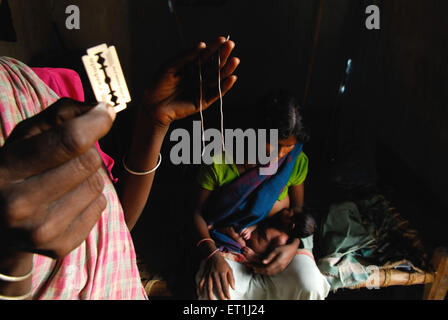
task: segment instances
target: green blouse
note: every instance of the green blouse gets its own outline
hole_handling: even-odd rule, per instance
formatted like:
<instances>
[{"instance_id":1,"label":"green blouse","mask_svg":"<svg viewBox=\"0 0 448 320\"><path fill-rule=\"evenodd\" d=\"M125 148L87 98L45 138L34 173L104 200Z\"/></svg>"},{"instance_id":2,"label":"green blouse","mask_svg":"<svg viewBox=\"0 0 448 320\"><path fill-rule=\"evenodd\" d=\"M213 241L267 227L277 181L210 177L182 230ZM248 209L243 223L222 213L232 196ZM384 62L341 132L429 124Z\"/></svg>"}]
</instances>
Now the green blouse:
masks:
<instances>
[{"instance_id":1,"label":"green blouse","mask_svg":"<svg viewBox=\"0 0 448 320\"><path fill-rule=\"evenodd\" d=\"M216 164L216 159L212 165L202 165L197 176L197 181L201 187L209 191L213 191L231 182L239 177L240 175L235 164ZM306 179L308 172L308 165L309 159L303 151L298 157L290 177L284 190L278 200L281 201L287 196L289 187L303 184Z\"/></svg>"}]
</instances>

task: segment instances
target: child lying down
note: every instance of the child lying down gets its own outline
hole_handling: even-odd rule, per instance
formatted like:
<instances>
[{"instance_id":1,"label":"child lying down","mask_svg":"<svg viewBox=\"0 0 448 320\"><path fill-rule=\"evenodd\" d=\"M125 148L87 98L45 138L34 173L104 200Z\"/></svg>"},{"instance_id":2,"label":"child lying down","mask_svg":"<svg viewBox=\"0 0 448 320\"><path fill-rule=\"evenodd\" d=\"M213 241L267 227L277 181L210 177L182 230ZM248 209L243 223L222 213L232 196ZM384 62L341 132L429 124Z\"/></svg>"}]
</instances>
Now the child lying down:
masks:
<instances>
[{"instance_id":1,"label":"child lying down","mask_svg":"<svg viewBox=\"0 0 448 320\"><path fill-rule=\"evenodd\" d=\"M292 209L285 209L274 218L253 226L244 229L241 234L237 234L232 227L219 230L223 233L238 241L242 247L241 252L246 259L245 263L249 264L254 263L260 263L275 247L286 245L290 238L306 238L314 234L316 223L312 215L308 213L304 212L295 215Z\"/></svg>"}]
</instances>

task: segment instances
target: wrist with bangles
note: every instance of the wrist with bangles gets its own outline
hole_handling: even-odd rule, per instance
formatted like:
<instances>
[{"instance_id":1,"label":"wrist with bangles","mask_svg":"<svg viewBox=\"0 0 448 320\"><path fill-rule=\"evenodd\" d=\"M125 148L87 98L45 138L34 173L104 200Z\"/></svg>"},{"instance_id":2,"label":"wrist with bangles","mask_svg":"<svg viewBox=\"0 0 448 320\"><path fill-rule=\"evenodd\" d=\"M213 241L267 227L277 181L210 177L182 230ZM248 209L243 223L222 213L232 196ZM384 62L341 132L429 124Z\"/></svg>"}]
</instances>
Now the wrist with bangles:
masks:
<instances>
[{"instance_id":1,"label":"wrist with bangles","mask_svg":"<svg viewBox=\"0 0 448 320\"><path fill-rule=\"evenodd\" d=\"M156 167L148 171L144 172L138 172L131 169L130 169L126 163L127 157L127 155L125 155L122 159L122 163L124 170L133 175L140 176L145 176L155 172L160 166L162 162L162 156L160 152L159 156L159 159L157 164Z\"/></svg>"},{"instance_id":2,"label":"wrist with bangles","mask_svg":"<svg viewBox=\"0 0 448 320\"><path fill-rule=\"evenodd\" d=\"M209 242L213 242L211 243L215 244L215 241L213 239L209 238L204 238L197 243L196 247L198 248L204 243ZM206 261L210 260L210 259L218 253L220 252L220 249L218 248L214 250L205 260Z\"/></svg>"},{"instance_id":3,"label":"wrist with bangles","mask_svg":"<svg viewBox=\"0 0 448 320\"><path fill-rule=\"evenodd\" d=\"M34 269L32 267L31 269L26 275L22 276L13 276L7 275L0 273L0 281L6 282L9 283L18 283L27 280L32 277ZM21 296L9 296L1 295L0 293L0 300L7 300L11 301L20 300L24 300L28 299L31 295L32 293L31 289L29 292Z\"/></svg>"},{"instance_id":4,"label":"wrist with bangles","mask_svg":"<svg viewBox=\"0 0 448 320\"><path fill-rule=\"evenodd\" d=\"M208 261L217 254L220 253L220 249L217 249L213 251L205 260L206 261Z\"/></svg>"}]
</instances>

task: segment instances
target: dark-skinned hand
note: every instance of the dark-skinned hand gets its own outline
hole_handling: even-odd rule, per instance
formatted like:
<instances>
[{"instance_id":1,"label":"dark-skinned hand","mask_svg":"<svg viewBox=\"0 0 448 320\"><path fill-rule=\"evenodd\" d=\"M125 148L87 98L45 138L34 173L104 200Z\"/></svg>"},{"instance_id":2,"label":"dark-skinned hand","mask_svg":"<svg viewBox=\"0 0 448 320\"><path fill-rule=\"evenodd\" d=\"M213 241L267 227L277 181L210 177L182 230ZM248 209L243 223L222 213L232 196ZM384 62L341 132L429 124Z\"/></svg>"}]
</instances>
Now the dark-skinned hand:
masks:
<instances>
[{"instance_id":1,"label":"dark-skinned hand","mask_svg":"<svg viewBox=\"0 0 448 320\"><path fill-rule=\"evenodd\" d=\"M153 121L162 126L169 126L173 121L185 118L199 112L200 108L200 83L199 70L203 76L203 88L202 105L204 111L220 98L218 83L218 65L219 65L221 78L221 92L223 96L232 88L237 80L237 77L233 74L241 61L237 58L230 56L236 45L233 41L228 41L223 37L219 37L208 45L202 42L192 50L167 65L160 71L153 84L145 93L143 103L148 113ZM220 57L220 65L218 63L218 53Z\"/></svg>"},{"instance_id":2,"label":"dark-skinned hand","mask_svg":"<svg viewBox=\"0 0 448 320\"><path fill-rule=\"evenodd\" d=\"M298 244L294 243L293 243L275 248L265 259L263 259L261 264L252 265L252 268L255 273L264 275L269 276L273 276L278 274L285 270L289 265L293 259L296 255L298 248Z\"/></svg>"},{"instance_id":3,"label":"dark-skinned hand","mask_svg":"<svg viewBox=\"0 0 448 320\"><path fill-rule=\"evenodd\" d=\"M14 130L0 150L0 232L3 254L20 252L37 253L56 259L62 258L76 248L85 240L106 207L106 200L102 193L104 186L103 180L99 173L102 162L94 143L108 133L115 119L115 113L112 108L102 104L96 106L84 104L67 99L61 99L41 113L20 123Z\"/></svg>"},{"instance_id":4,"label":"dark-skinned hand","mask_svg":"<svg viewBox=\"0 0 448 320\"><path fill-rule=\"evenodd\" d=\"M204 270L204 272L199 283L199 292L204 295L204 290L207 290L207 295L210 300L214 300L214 296L213 291L215 291L218 299L222 300L231 299L229 288L230 287L235 291L235 282L232 270L230 266L225 260L220 253L217 253L207 261Z\"/></svg>"}]
</instances>

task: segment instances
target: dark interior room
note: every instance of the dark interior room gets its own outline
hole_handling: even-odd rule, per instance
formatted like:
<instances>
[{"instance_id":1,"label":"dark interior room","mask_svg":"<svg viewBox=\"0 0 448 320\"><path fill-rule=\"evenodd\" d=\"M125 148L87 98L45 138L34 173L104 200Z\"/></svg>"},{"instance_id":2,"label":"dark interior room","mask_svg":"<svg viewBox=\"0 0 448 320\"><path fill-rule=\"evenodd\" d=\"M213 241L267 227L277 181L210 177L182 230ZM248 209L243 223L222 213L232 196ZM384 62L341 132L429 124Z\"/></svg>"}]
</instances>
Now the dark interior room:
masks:
<instances>
[{"instance_id":1,"label":"dark interior room","mask_svg":"<svg viewBox=\"0 0 448 320\"><path fill-rule=\"evenodd\" d=\"M0 0L0 55L16 59L33 68L63 68L75 71L80 77L86 101L97 101L82 60L88 49L103 43L116 48L132 101L118 114L110 132L99 141L102 150L114 160L113 176L119 177L123 169L121 161L128 151L136 124L134 120L147 88L165 64L201 41L208 43L220 35L236 43L232 54L242 61L235 73L239 80L224 97L222 118L218 101L202 114L206 128L220 129L222 119L225 129L249 127L249 120L257 115L257 102L267 93L279 90L290 92L298 99L308 140L302 147L309 159L308 175L305 182L305 206L314 216L317 226L314 236L314 259L324 275L321 258L327 258L334 240L328 225L333 214L345 204L353 203L363 223L377 224L374 230L365 225L377 247L359 245L359 250L344 257L358 266L375 265L380 288L372 289L368 280L357 281L356 274L341 284L332 283L326 300L445 300L448 287L448 238L445 232L448 225L448 64L445 59L448 55L448 2L441 0L269 0L255 1L227 0L155 0L147 1L113 0ZM168 159L176 141L170 141L170 133L181 128L193 133L193 121L202 121L198 113L171 124L161 149L161 163L142 215L131 232L142 284L150 300L188 300L197 298L194 275L199 265L191 253L196 243L191 230L191 215L200 164L174 164ZM70 5L80 10L78 25L69 27ZM382 256L372 263L369 249ZM387 224L392 226L387 235L382 228ZM331 274L337 264L324 269Z\"/></svg>"}]
</instances>

